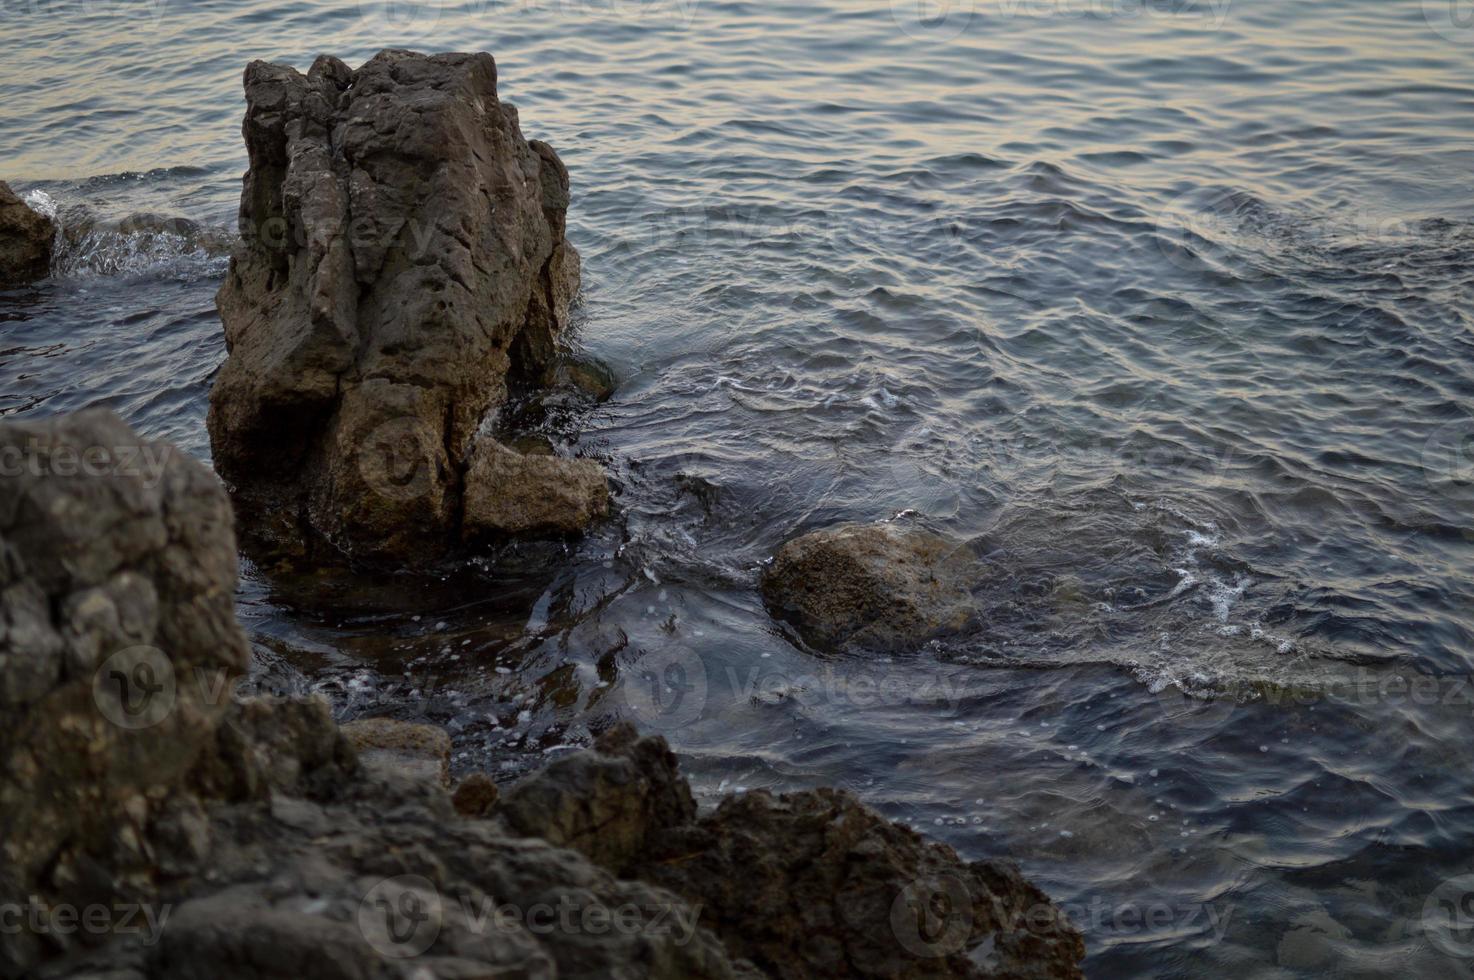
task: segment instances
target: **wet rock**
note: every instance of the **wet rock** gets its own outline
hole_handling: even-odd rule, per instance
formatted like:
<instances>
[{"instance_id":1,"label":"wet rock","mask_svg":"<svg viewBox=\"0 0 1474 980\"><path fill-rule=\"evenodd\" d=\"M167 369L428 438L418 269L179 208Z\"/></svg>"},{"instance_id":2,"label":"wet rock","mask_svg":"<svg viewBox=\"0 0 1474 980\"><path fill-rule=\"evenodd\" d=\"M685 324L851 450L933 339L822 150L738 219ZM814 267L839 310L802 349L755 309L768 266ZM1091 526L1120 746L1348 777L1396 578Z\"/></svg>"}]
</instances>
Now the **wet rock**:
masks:
<instances>
[{"instance_id":1,"label":"wet rock","mask_svg":"<svg viewBox=\"0 0 1474 980\"><path fill-rule=\"evenodd\" d=\"M1040 890L1027 882L1011 864L963 861L949 848L884 819L846 793L827 789L775 796L761 791L730 798L693 826L667 832L631 873L675 891L703 908L703 919L736 955L746 957L777 978L893 977L1079 977L1084 950L1080 935Z\"/></svg>"},{"instance_id":2,"label":"wet rock","mask_svg":"<svg viewBox=\"0 0 1474 980\"><path fill-rule=\"evenodd\" d=\"M515 108L497 99L495 62L486 54L423 55L391 49L354 71L336 59L320 57L305 76L289 67L254 62L245 71L247 110L243 132L251 163L243 187L240 221L243 238L217 299L230 352L211 394L209 425L215 463L229 484L253 545L271 552L300 553L319 537L360 558L417 561L435 557L457 542L465 509L477 528L573 530L600 514L592 465L516 466L510 489L530 492L536 480L556 503L567 499L561 484L572 472L582 497L531 511L524 503L494 506L503 485L466 478L469 461L496 457L482 423L508 399L509 388L541 378L553 362L579 280L579 256L564 237L569 175L550 146L523 138Z\"/></svg>"},{"instance_id":3,"label":"wet rock","mask_svg":"<svg viewBox=\"0 0 1474 980\"><path fill-rule=\"evenodd\" d=\"M910 650L933 638L964 629L975 617L969 583L974 562L971 550L925 528L890 522L841 525L808 533L783 544L762 576L761 590L772 613L793 626L807 643L825 650L851 647L882 652Z\"/></svg>"},{"instance_id":4,"label":"wet rock","mask_svg":"<svg viewBox=\"0 0 1474 980\"><path fill-rule=\"evenodd\" d=\"M619 873L637 859L666 828L686 824L695 817L696 807L686 782L679 775L675 758L662 738L638 739L633 728L625 723L602 736L594 751L578 752L555 761L511 787L496 810L514 832L578 850L598 864Z\"/></svg>"},{"instance_id":5,"label":"wet rock","mask_svg":"<svg viewBox=\"0 0 1474 980\"><path fill-rule=\"evenodd\" d=\"M862 976L896 978L1079 977L1084 950L1080 935L1043 893L1006 862L963 862L953 850L888 821L844 792L822 790L776 796L761 792L726 798L714 812L698 819L687 787L663 738L638 738L624 725L608 733L594 749L560 759L510 789L496 812L514 831L571 847L623 876L651 882L686 898L731 952L772 976L800 980Z\"/></svg>"},{"instance_id":6,"label":"wet rock","mask_svg":"<svg viewBox=\"0 0 1474 980\"><path fill-rule=\"evenodd\" d=\"M493 780L484 773L476 772L468 775L457 785L452 797L452 802L457 812L464 816L473 817L489 816L499 801L499 789Z\"/></svg>"},{"instance_id":7,"label":"wet rock","mask_svg":"<svg viewBox=\"0 0 1474 980\"><path fill-rule=\"evenodd\" d=\"M341 732L356 752L359 762L373 776L429 781L448 787L451 743L445 731L435 726L402 722L386 718L356 720L341 726Z\"/></svg>"},{"instance_id":8,"label":"wet rock","mask_svg":"<svg viewBox=\"0 0 1474 980\"><path fill-rule=\"evenodd\" d=\"M236 554L229 503L213 473L173 447L141 439L109 411L95 410L53 420L0 423L0 453L10 470L0 484L0 694L7 723L0 730L0 902L83 887L108 894L136 873L147 878L155 856L139 831L210 746L229 700L229 685L247 664L247 645L233 615ZM0 963L24 963L38 954L33 936L0 935Z\"/></svg>"},{"instance_id":9,"label":"wet rock","mask_svg":"<svg viewBox=\"0 0 1474 980\"><path fill-rule=\"evenodd\" d=\"M0 289L19 288L48 276L56 227L50 218L37 212L20 199L5 182L0 181Z\"/></svg>"},{"instance_id":10,"label":"wet rock","mask_svg":"<svg viewBox=\"0 0 1474 980\"><path fill-rule=\"evenodd\" d=\"M607 513L609 500L607 481L603 468L590 460L561 458L539 454L523 454L487 439L478 444L465 479L464 532L468 536L538 533L575 533Z\"/></svg>"}]
</instances>

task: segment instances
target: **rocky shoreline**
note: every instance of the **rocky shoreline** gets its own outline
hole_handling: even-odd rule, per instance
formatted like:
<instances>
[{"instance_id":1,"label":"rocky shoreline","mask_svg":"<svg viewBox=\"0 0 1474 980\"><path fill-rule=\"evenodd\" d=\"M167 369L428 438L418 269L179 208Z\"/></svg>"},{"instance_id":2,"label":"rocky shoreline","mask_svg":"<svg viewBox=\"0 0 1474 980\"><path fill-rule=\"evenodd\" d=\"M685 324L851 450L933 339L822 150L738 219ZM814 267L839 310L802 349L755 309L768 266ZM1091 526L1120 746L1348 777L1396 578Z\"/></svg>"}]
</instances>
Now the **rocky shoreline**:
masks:
<instances>
[{"instance_id":1,"label":"rocky shoreline","mask_svg":"<svg viewBox=\"0 0 1474 980\"><path fill-rule=\"evenodd\" d=\"M969 862L836 790L732 795L701 813L667 743L621 724L510 786L477 772L451 783L446 732L375 717L339 726L323 699L237 697L251 651L233 612L238 548L273 561L375 563L422 569L480 539L576 534L612 507L607 478L598 462L523 451L499 414L517 391L545 386L567 371L558 351L578 282L578 254L564 237L569 175L550 146L522 138L515 108L499 101L491 56L385 51L357 70L324 56L306 73L257 62L247 68L242 238L218 298L229 354L211 393L209 428L220 480L172 446L143 439L105 410L0 425L0 454L13 463L0 487L0 699L13 723L0 732L0 977L779 977L1080 977L1083 939L1044 894L1007 862ZM967 624L965 554L931 533L887 524L821 529L781 548L762 585L771 609L816 647L900 648ZM53 236L0 184L0 220ZM35 278L36 258L5 253L5 274Z\"/></svg>"}]
</instances>

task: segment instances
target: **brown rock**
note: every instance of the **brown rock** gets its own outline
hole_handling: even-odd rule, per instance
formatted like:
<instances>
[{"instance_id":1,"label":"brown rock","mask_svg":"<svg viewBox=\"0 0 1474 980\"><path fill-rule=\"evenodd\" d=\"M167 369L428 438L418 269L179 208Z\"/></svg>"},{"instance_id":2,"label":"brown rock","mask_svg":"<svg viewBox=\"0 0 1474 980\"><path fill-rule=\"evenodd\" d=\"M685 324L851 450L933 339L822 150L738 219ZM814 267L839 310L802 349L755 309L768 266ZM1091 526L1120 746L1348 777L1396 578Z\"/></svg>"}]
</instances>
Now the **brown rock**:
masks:
<instances>
[{"instance_id":1,"label":"brown rock","mask_svg":"<svg viewBox=\"0 0 1474 980\"><path fill-rule=\"evenodd\" d=\"M468 536L487 534L574 533L607 514L609 499L607 481L603 468L593 461L516 452L491 440L478 444L465 479L464 533Z\"/></svg>"},{"instance_id":2,"label":"brown rock","mask_svg":"<svg viewBox=\"0 0 1474 980\"><path fill-rule=\"evenodd\" d=\"M434 782L449 788L450 738L444 730L436 726L403 722L386 718L354 720L341 726L340 732L357 753L359 763L371 776L393 776Z\"/></svg>"},{"instance_id":3,"label":"brown rock","mask_svg":"<svg viewBox=\"0 0 1474 980\"><path fill-rule=\"evenodd\" d=\"M229 484L253 548L298 554L320 537L363 559L413 560L434 558L456 543L461 523L466 469L485 419L507 400L509 385L534 381L550 366L578 286L579 256L564 237L569 175L550 146L523 138L515 109L497 97L495 63L488 54L420 54L389 49L356 70L322 56L305 76L289 67L253 62L245 72L247 111L243 132L251 164L243 186L240 221L243 238L217 298L229 353L211 393L209 425L215 463ZM592 505L573 515L512 505L505 518L530 517L529 528L565 529L597 513ZM564 470L523 468L520 480L563 480ZM484 481L477 490L477 514L494 513ZM580 463L581 487L594 478Z\"/></svg>"},{"instance_id":4,"label":"brown rock","mask_svg":"<svg viewBox=\"0 0 1474 980\"><path fill-rule=\"evenodd\" d=\"M11 289L25 286L48 275L56 228L51 219L37 212L24 203L5 182L0 181L0 289Z\"/></svg>"},{"instance_id":5,"label":"brown rock","mask_svg":"<svg viewBox=\"0 0 1474 980\"><path fill-rule=\"evenodd\" d=\"M807 643L822 649L853 647L883 652L912 649L930 639L965 628L974 617L974 605L968 588L973 561L971 550L924 528L890 522L870 524L847 524L811 532L783 544L762 577L761 588L772 614L790 623Z\"/></svg>"},{"instance_id":6,"label":"brown rock","mask_svg":"<svg viewBox=\"0 0 1474 980\"><path fill-rule=\"evenodd\" d=\"M457 786L452 797L452 802L457 812L466 817L486 817L494 810L499 798L499 790L495 782L485 773L475 772L467 775Z\"/></svg>"}]
</instances>

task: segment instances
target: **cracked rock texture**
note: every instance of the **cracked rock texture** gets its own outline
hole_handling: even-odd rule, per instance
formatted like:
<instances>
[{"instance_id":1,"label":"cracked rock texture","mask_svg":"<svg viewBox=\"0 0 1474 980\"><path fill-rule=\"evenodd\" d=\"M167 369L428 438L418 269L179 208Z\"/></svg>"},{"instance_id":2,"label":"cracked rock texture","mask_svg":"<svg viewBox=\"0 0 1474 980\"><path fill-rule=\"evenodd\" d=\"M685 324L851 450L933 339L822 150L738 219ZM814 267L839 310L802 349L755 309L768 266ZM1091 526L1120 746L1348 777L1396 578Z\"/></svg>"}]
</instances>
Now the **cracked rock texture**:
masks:
<instances>
[{"instance_id":1,"label":"cracked rock texture","mask_svg":"<svg viewBox=\"0 0 1474 980\"><path fill-rule=\"evenodd\" d=\"M112 413L94 409L49 421L0 423L0 451L10 472L0 482L0 705L6 722L0 731L0 902L35 893L64 899L75 894L123 895L148 891L156 856L141 830L193 767L224 713L232 680L247 667L248 647L234 617L236 553L229 502L210 470L166 444L142 440ZM35 937L0 933L0 962L16 962L38 955Z\"/></svg>"},{"instance_id":2,"label":"cracked rock texture","mask_svg":"<svg viewBox=\"0 0 1474 980\"><path fill-rule=\"evenodd\" d=\"M34 210L22 201L5 182L0 181L0 289L10 289L22 287L48 276L56 229L52 220Z\"/></svg>"},{"instance_id":3,"label":"cracked rock texture","mask_svg":"<svg viewBox=\"0 0 1474 980\"><path fill-rule=\"evenodd\" d=\"M511 388L536 383L549 372L579 281L579 256L565 238L569 175L551 146L522 138L516 108L497 99L495 62L488 54L424 54L388 49L355 71L325 55L304 75L290 67L254 61L245 71L246 114L243 133L251 164L243 183L240 223L242 238L217 299L229 353L211 392L209 426L215 464L230 486L250 546L269 554L299 555L323 539L352 556L389 561L431 560L464 537L533 530L575 531L605 511L604 472L590 460L500 467L490 485L468 470L473 451ZM500 495L529 500L550 491L551 500L527 517L527 508L489 506Z\"/></svg>"}]
</instances>

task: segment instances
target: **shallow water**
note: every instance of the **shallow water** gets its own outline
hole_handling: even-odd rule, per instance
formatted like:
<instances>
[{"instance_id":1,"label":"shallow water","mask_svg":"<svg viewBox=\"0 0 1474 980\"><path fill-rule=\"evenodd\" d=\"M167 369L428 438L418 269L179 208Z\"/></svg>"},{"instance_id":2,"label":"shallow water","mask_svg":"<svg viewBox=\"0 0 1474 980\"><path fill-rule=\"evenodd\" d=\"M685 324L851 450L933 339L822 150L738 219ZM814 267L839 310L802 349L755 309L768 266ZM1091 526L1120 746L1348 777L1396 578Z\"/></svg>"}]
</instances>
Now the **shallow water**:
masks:
<instances>
[{"instance_id":1,"label":"shallow water","mask_svg":"<svg viewBox=\"0 0 1474 980\"><path fill-rule=\"evenodd\" d=\"M369 711L435 719L456 733L457 765L516 773L624 715L669 736L701 793L838 784L972 857L1009 855L1070 911L1088 935L1090 976L1471 976L1474 934L1449 928L1443 901L1467 899L1474 828L1471 667L1474 390L1474 22L1465 3L1052 0L788 4L669 0L266 3L262 0L4 0L0 175L55 202L71 235L50 283L0 297L0 414L28 416L107 404L140 428L206 458L205 395L224 352L213 304L242 172L240 69L253 57L306 65L321 51L358 63L383 46L492 51L527 134L551 141L573 173L572 237L586 259L577 341L619 376L618 393L598 409L552 405L540 424L570 450L607 460L618 480L618 519L582 543L490 554L438 578L284 581L246 567L239 601L267 687L323 690L346 716ZM883 661L803 652L763 612L755 575L777 544L803 528L901 515L980 541L991 560L985 634ZM139 211L190 219L130 234L108 224Z\"/></svg>"}]
</instances>

